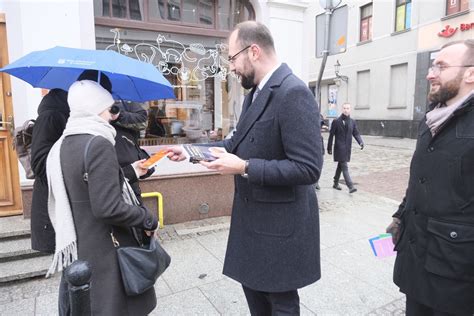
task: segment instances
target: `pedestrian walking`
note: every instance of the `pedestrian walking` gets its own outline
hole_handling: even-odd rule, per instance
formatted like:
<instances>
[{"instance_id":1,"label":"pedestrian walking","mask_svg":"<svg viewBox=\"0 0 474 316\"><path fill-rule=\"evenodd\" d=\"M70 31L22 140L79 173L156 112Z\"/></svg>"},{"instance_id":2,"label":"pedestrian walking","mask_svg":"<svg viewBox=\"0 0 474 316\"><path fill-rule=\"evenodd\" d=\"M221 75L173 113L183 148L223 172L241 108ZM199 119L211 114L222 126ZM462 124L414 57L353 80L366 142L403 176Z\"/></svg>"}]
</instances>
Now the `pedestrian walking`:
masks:
<instances>
[{"instance_id":1,"label":"pedestrian walking","mask_svg":"<svg viewBox=\"0 0 474 316\"><path fill-rule=\"evenodd\" d=\"M298 289L315 282L321 277L318 203L313 185L320 177L322 162L321 135L319 121L319 111L313 96L306 84L296 77L287 65L279 62L274 47L273 37L267 27L258 22L248 21L237 25L229 37L229 58L230 70L240 77L242 86L251 91L244 100L242 112L234 134L217 145L225 147L227 153L214 153L218 159L212 162L200 162L205 166L220 173L235 175L235 189L230 230L223 272L227 276L241 283L252 315L299 315L300 311Z\"/></svg>"},{"instance_id":2,"label":"pedestrian walking","mask_svg":"<svg viewBox=\"0 0 474 316\"><path fill-rule=\"evenodd\" d=\"M426 78L431 83L428 98L431 103L425 116L420 122L416 149L411 162L409 182L405 197L393 217L393 222L386 230L392 234L397 254L394 269L394 282L406 296L406 315L474 315L474 309L474 113L474 39L447 43L436 56Z\"/></svg>"},{"instance_id":3,"label":"pedestrian walking","mask_svg":"<svg viewBox=\"0 0 474 316\"><path fill-rule=\"evenodd\" d=\"M31 243L32 249L46 253L54 253L55 245L55 232L48 214L48 189L46 171L46 162L50 149L61 136L68 120L70 110L67 101L67 92L60 89L52 89L42 99L38 107L38 113L33 130L31 148L31 165L35 175L35 179L33 187L31 210Z\"/></svg>"},{"instance_id":4,"label":"pedestrian walking","mask_svg":"<svg viewBox=\"0 0 474 316\"><path fill-rule=\"evenodd\" d=\"M361 150L364 148L364 144L359 132L355 121L350 117L351 109L350 103L344 103L342 107L342 114L337 119L332 122L329 135L328 142L327 151L329 155L333 155L333 138L334 140L334 161L337 162L337 166L334 178L333 189L340 190L342 189L339 183L340 176L343 175L345 182L349 189L349 193L353 193L357 191L350 176L348 168L348 162L350 162L352 147L352 137L354 137L358 143Z\"/></svg>"}]
</instances>

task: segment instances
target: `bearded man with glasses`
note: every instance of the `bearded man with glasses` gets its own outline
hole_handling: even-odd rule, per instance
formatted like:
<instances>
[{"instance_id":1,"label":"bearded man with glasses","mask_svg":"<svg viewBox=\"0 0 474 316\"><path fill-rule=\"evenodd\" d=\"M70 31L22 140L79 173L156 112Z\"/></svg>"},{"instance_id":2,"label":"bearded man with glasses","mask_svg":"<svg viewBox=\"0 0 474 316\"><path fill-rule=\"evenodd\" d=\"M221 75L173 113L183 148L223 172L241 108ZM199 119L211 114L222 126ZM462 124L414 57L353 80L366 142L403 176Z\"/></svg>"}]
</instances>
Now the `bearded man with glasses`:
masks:
<instances>
[{"instance_id":1,"label":"bearded man with glasses","mask_svg":"<svg viewBox=\"0 0 474 316\"><path fill-rule=\"evenodd\" d=\"M425 117L420 123L416 150L412 159L410 171L410 178L406 195L393 217L393 222L386 230L392 234L397 254L394 270L394 282L406 296L406 315L474 315L474 114L474 40L470 40L451 42L442 47L426 77L430 84L430 91L428 97L431 103Z\"/></svg>"},{"instance_id":2,"label":"bearded man with glasses","mask_svg":"<svg viewBox=\"0 0 474 316\"><path fill-rule=\"evenodd\" d=\"M295 76L287 65L279 61L275 51L273 39L267 27L258 22L248 21L237 25L229 37L229 60L230 70L240 77L242 86L251 90L244 101L240 118L232 137L214 145L224 147L226 152L214 152L217 159L212 162L200 162L205 166L220 173L235 175L235 189L231 223L223 273L242 284L251 315L300 315L300 309L298 289L315 282L320 278L320 252L318 203L313 185L320 177L322 165L322 144L319 123L319 110L313 95L305 83Z\"/></svg>"}]
</instances>

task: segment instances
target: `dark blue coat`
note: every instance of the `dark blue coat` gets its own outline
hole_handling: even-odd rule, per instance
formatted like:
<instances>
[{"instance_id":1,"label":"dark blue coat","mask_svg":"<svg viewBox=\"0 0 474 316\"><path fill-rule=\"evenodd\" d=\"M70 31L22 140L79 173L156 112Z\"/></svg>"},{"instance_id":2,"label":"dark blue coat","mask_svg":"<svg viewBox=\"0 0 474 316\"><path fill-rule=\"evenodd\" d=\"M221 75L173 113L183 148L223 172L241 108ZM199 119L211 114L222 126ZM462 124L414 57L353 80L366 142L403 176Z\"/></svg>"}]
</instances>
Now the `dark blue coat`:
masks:
<instances>
[{"instance_id":1,"label":"dark blue coat","mask_svg":"<svg viewBox=\"0 0 474 316\"><path fill-rule=\"evenodd\" d=\"M319 211L316 195L312 186L320 177L322 163L321 140L319 121L319 112L312 94L305 84L293 74L287 65L283 64L275 71L251 105L253 91L245 98L242 113L232 138L224 141L226 150L235 154L241 158L249 160L248 179L239 175L235 176L235 191L231 224L223 273L250 288L261 291L274 292L287 291L303 287L317 281L320 277Z\"/></svg>"},{"instance_id":2,"label":"dark blue coat","mask_svg":"<svg viewBox=\"0 0 474 316\"><path fill-rule=\"evenodd\" d=\"M333 121L331 125L330 132L328 140L328 152L333 151L334 156L334 161L341 162L349 162L351 157L352 137L354 137L360 146L363 142L357 127L356 122L352 119L350 117L346 119L346 127L343 123L342 115ZM333 142L335 136L334 150L332 150Z\"/></svg>"}]
</instances>

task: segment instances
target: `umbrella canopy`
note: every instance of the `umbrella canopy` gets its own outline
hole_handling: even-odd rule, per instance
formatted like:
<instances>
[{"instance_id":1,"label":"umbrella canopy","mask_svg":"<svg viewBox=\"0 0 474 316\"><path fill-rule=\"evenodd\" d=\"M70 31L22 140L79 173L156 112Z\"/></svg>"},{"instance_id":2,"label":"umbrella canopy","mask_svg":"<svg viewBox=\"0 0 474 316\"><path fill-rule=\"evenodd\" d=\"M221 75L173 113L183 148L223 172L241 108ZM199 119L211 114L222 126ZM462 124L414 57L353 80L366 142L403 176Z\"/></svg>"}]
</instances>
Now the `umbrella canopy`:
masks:
<instances>
[{"instance_id":1,"label":"umbrella canopy","mask_svg":"<svg viewBox=\"0 0 474 316\"><path fill-rule=\"evenodd\" d=\"M59 88L67 91L85 69L96 70L107 75L112 84L113 98L141 102L175 97L172 86L154 66L117 53L113 51L80 49L56 46L50 49L30 53L10 64L0 70L28 82L34 87L50 89Z\"/></svg>"}]
</instances>

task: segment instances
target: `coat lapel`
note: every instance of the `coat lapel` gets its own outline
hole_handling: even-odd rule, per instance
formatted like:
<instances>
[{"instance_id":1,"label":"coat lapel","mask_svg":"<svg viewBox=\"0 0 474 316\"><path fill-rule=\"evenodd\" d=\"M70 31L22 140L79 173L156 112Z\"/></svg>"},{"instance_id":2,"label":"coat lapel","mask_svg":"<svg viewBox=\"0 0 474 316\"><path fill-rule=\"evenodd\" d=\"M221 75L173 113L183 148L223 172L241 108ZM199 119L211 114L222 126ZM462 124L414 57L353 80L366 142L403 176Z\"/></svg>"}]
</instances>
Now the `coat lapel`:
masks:
<instances>
[{"instance_id":1,"label":"coat lapel","mask_svg":"<svg viewBox=\"0 0 474 316\"><path fill-rule=\"evenodd\" d=\"M247 96L244 101L242 114L237 125L237 131L233 137L233 146L230 152L234 153L239 145L248 133L251 128L260 117L271 100L274 87L280 86L282 82L287 76L291 74L291 71L286 64L283 64L273 73L252 104L252 97L256 87Z\"/></svg>"}]
</instances>

